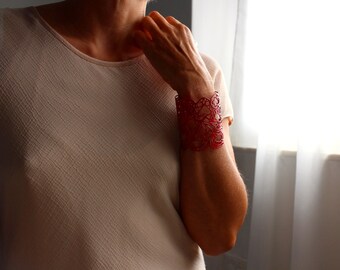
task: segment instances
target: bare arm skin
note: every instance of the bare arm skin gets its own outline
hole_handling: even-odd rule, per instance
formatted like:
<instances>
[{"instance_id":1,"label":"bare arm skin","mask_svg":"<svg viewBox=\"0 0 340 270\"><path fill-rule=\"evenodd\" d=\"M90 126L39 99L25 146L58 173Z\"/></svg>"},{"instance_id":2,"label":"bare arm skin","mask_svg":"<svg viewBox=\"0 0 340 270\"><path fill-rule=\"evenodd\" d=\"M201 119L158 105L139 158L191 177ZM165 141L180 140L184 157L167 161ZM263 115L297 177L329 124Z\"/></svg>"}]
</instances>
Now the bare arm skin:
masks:
<instances>
[{"instance_id":1,"label":"bare arm skin","mask_svg":"<svg viewBox=\"0 0 340 270\"><path fill-rule=\"evenodd\" d=\"M224 119L224 138L225 142L224 146L218 149L198 152L187 150L181 152L181 179L180 194L182 218L190 235L200 246L207 255L218 255L231 249L235 244L237 233L243 223L245 214L247 210L247 198L245 186L235 164L233 151L229 137L228 119Z\"/></svg>"},{"instance_id":2,"label":"bare arm skin","mask_svg":"<svg viewBox=\"0 0 340 270\"><path fill-rule=\"evenodd\" d=\"M188 232L192 238L202 249L208 255L217 255L229 250L234 246L238 232L244 220L247 209L247 195L245 186L237 168L229 135L228 118L223 121L224 145L219 149L201 151L181 150L181 156L180 209L182 218ZM158 12L153 12L142 20L140 29L136 31L134 35L138 46L142 49L151 63L169 85L181 96L189 96L196 101L202 97L210 97L215 92L211 77L194 43L190 30L172 17L164 18Z\"/></svg>"}]
</instances>

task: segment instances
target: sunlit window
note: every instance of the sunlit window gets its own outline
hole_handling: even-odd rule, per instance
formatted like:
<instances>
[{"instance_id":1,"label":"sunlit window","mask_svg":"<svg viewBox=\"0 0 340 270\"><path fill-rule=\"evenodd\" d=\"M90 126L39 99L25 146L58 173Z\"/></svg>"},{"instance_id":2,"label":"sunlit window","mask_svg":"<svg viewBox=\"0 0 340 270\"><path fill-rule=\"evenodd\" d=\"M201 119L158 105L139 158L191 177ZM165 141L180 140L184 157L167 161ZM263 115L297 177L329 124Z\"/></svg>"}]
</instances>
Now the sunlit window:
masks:
<instances>
[{"instance_id":1,"label":"sunlit window","mask_svg":"<svg viewBox=\"0 0 340 270\"><path fill-rule=\"evenodd\" d=\"M340 39L339 31L340 21L339 11L340 7L340 2L329 0L324 1L288 0L284 1L272 0L258 0L256 1L248 1L244 71L244 114L245 120L251 128L270 141L280 142L280 146L285 150L296 150L302 144L320 148L323 152L340 154Z\"/></svg>"}]
</instances>

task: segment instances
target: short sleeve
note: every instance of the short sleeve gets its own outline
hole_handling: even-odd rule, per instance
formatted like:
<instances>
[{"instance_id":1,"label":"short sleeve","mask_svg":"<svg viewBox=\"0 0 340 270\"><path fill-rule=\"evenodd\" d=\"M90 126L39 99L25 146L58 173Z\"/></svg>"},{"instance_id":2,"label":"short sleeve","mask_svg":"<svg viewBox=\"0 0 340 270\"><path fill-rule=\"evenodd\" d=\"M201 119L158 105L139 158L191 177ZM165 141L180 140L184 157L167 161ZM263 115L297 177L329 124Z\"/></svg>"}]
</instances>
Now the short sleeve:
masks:
<instances>
[{"instance_id":1,"label":"short sleeve","mask_svg":"<svg viewBox=\"0 0 340 270\"><path fill-rule=\"evenodd\" d=\"M222 119L229 118L229 125L231 125L234 117L232 104L230 99L229 92L226 86L224 75L222 70L220 66L215 60L210 57L206 55L201 53L202 58L205 63L207 68L209 71L214 83L214 86L215 90L219 93L221 101Z\"/></svg>"}]
</instances>

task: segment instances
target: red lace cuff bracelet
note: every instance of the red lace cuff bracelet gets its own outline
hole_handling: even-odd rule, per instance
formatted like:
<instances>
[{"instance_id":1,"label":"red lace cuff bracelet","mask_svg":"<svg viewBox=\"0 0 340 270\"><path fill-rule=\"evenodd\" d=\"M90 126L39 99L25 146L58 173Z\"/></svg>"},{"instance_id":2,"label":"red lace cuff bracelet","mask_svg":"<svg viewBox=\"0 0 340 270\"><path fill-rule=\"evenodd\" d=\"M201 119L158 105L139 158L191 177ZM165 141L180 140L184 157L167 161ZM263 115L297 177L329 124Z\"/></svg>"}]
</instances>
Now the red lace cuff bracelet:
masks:
<instances>
[{"instance_id":1,"label":"red lace cuff bracelet","mask_svg":"<svg viewBox=\"0 0 340 270\"><path fill-rule=\"evenodd\" d=\"M176 96L176 105L180 135L181 145L182 149L189 149L195 151L200 151L208 149L216 149L220 147L224 144L223 137L220 98L218 92L215 92L211 98L202 98L196 102L189 98Z\"/></svg>"}]
</instances>

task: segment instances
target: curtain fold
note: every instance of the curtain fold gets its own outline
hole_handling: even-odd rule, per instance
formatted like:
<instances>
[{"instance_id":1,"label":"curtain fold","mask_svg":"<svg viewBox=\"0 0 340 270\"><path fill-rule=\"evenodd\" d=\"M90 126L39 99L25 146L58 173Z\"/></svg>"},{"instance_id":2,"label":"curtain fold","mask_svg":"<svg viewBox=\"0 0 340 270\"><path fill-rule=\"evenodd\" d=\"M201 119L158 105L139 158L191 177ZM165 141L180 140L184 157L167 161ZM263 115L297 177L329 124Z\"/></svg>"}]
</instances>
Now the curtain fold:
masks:
<instances>
[{"instance_id":1,"label":"curtain fold","mask_svg":"<svg viewBox=\"0 0 340 270\"><path fill-rule=\"evenodd\" d=\"M339 194L340 188L340 158L337 156L327 155L320 153L319 149L313 149L307 148L298 152L297 165L295 201L294 216L294 222L292 240L292 251L291 270L303 269L340 269L340 259L339 255L340 247L340 236L339 232L340 224L340 214L339 210L340 202L340 198Z\"/></svg>"},{"instance_id":2,"label":"curtain fold","mask_svg":"<svg viewBox=\"0 0 340 270\"><path fill-rule=\"evenodd\" d=\"M340 127L338 123L340 114L340 37L339 33L340 18L339 14L340 2L330 0L259 0L255 1L239 0L234 6L233 12L235 35L227 38L234 38L232 49L224 44L224 50L232 52L232 61L220 52L218 61L225 63L225 71L230 73L230 93L234 108L235 120L231 129L231 137L234 146L256 148L257 152L251 221L251 232L247 266L247 270L327 270L340 269L340 179ZM219 25L213 35L223 35L223 26L229 28L224 12L232 10L227 6L222 10L214 9L210 3L206 7L209 12L214 11L214 23ZM200 39L207 39L206 46L211 52L221 50L220 44L208 42L211 34L203 31Z\"/></svg>"},{"instance_id":3,"label":"curtain fold","mask_svg":"<svg viewBox=\"0 0 340 270\"><path fill-rule=\"evenodd\" d=\"M208 54L218 61L222 68L228 90L230 90L230 86L234 51L234 46L236 29L236 25L238 13L238 0L216 0L209 2L202 0L192 0L192 31L200 51Z\"/></svg>"},{"instance_id":4,"label":"curtain fold","mask_svg":"<svg viewBox=\"0 0 340 270\"><path fill-rule=\"evenodd\" d=\"M301 1L258 0L247 5L247 29L244 68L244 100L248 113L246 121L250 121L256 114L258 118L254 127L258 135L255 182L248 269L260 270L301 270L340 269L340 260L338 254L340 250L340 212L338 208L340 204L340 161L338 149L340 137L337 118L340 114L339 98L340 82L337 72L340 61L339 47L340 43L336 33L340 20L334 11L339 9L340 5L334 1Z\"/></svg>"}]
</instances>

